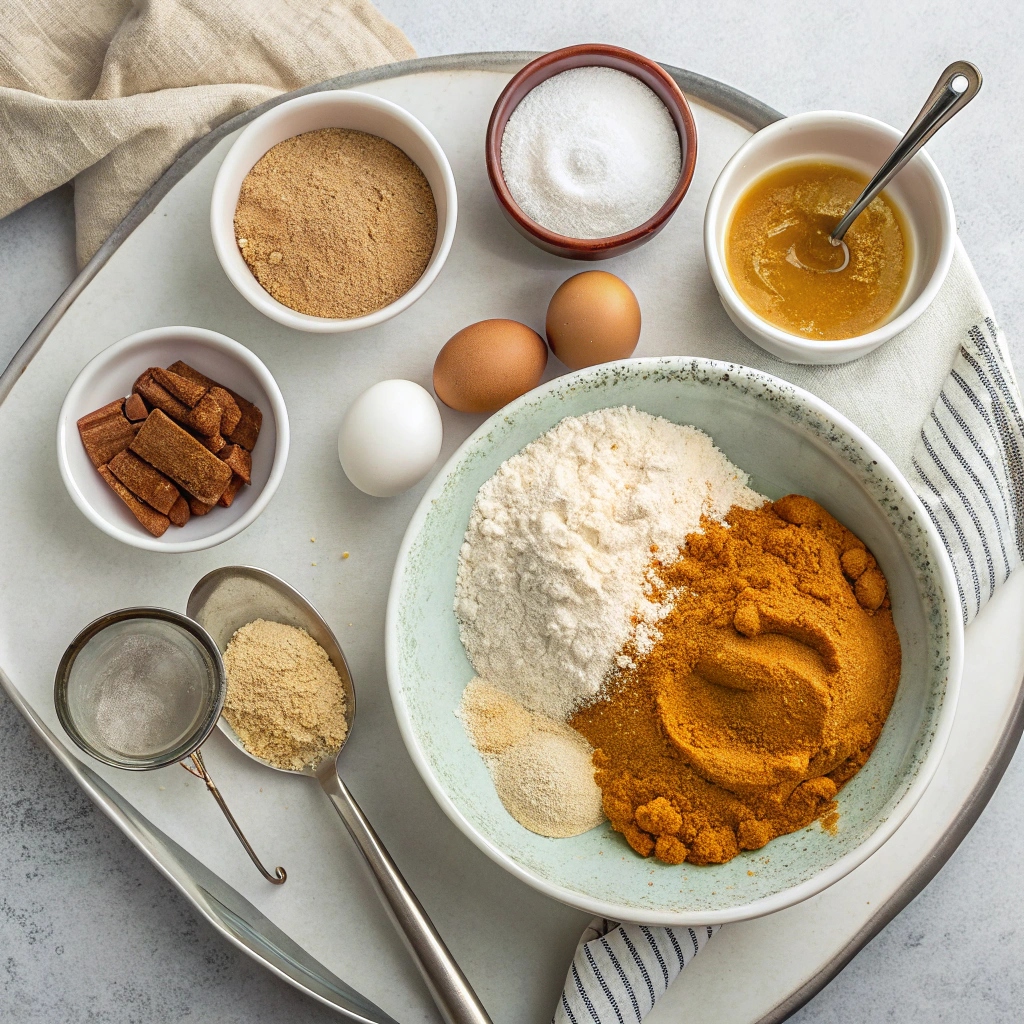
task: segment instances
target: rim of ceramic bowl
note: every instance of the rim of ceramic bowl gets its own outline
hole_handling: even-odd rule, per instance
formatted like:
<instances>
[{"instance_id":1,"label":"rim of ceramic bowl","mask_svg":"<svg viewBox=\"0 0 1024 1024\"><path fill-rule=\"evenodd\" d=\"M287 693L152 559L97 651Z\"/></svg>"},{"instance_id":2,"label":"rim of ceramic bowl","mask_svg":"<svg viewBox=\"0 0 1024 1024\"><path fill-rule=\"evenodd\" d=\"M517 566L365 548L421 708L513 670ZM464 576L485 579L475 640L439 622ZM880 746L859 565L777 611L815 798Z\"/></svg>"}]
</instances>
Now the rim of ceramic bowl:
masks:
<instances>
[{"instance_id":1,"label":"rim of ceramic bowl","mask_svg":"<svg viewBox=\"0 0 1024 1024\"><path fill-rule=\"evenodd\" d=\"M767 915L805 901L840 880L884 845L913 810L933 778L950 735L960 689L963 658L963 625L957 604L953 568L940 537L923 504L888 455L857 426L814 394L768 373L745 366L699 357L676 356L629 359L572 372L534 389L485 420L453 454L428 487L410 521L397 556L386 609L385 656L388 684L399 727L408 752L431 794L451 820L477 847L510 873L537 890L561 902L607 919L665 926L725 924ZM401 681L399 638L400 596L412 549L433 506L453 474L500 420L514 416L524 405L553 392L567 390L593 376L621 369L640 374L653 371L694 370L734 382L743 379L785 394L836 425L857 443L912 507L919 527L925 532L937 580L937 593L947 610L949 657L946 684L929 746L915 776L883 822L857 847L803 882L747 903L720 910L639 912L634 908L594 898L550 881L520 863L481 833L463 814L434 773L413 725Z\"/></svg>"},{"instance_id":2,"label":"rim of ceramic bowl","mask_svg":"<svg viewBox=\"0 0 1024 1024\"><path fill-rule=\"evenodd\" d=\"M948 188L934 161L923 148L912 160L924 169L940 199L938 213L941 222L938 259L934 270L916 298L903 311L874 330L851 338L825 341L803 338L785 331L758 316L739 296L724 265L717 241L718 229L728 221L734 207L724 208L723 195L733 176L742 169L752 153L769 141L792 130L817 123L855 126L881 132L894 147L902 136L898 129L872 117L851 112L827 110L807 112L784 118L758 131L742 144L722 170L709 197L704 223L704 244L706 260L717 291L731 313L751 331L767 338L780 348L817 356L836 355L836 359L814 359L823 364L841 362L867 354L910 326L933 302L947 275L952 262L956 237L955 213ZM800 160L796 156L762 167L751 181L779 166Z\"/></svg>"},{"instance_id":3,"label":"rim of ceramic bowl","mask_svg":"<svg viewBox=\"0 0 1024 1024\"><path fill-rule=\"evenodd\" d=\"M654 237L668 222L686 194L692 181L697 157L697 137L696 124L688 102L677 84L658 63L631 50L608 44L578 44L549 52L530 62L513 76L501 93L492 110L486 131L485 162L490 184L503 211L525 235L556 254L578 259L611 257L632 249ZM592 66L603 66L631 74L650 88L668 109L679 136L682 159L679 178L666 201L648 220L625 232L600 238L584 239L563 235L548 229L527 215L513 197L504 179L501 164L501 145L507 123L523 99L539 85L563 71Z\"/></svg>"},{"instance_id":4,"label":"rim of ceramic bowl","mask_svg":"<svg viewBox=\"0 0 1024 1024\"><path fill-rule=\"evenodd\" d=\"M421 121L404 108L386 99L354 90L340 89L309 94L279 104L253 120L234 141L218 170L211 195L210 224L215 253L224 272L239 293L260 312L284 326L312 333L346 333L377 325L398 315L418 300L436 279L448 257L455 236L458 207L455 179L446 155L434 136ZM256 279L238 252L233 226L233 217L239 190L230 187L229 180L242 167L248 172L273 145L254 144L267 127L288 118L295 110L354 108L370 109L401 123L418 137L430 155L442 180L446 211L444 223L438 225L438 237L428 265L414 285L394 302L363 316L350 318L317 317L294 310L275 299ZM252 160L249 155L256 150L260 151ZM229 207L231 216L224 216Z\"/></svg>"},{"instance_id":5,"label":"rim of ceramic bowl","mask_svg":"<svg viewBox=\"0 0 1024 1024\"><path fill-rule=\"evenodd\" d=\"M80 370L63 401L57 421L57 449L59 470L66 489L75 504L91 523L110 537L140 549L170 553L192 552L212 548L242 532L257 519L269 503L283 478L289 448L290 436L286 406L280 389L267 367L256 355L240 343L218 332L187 326L168 326L135 333L112 344L97 354ZM275 423L276 443L270 475L252 505L241 515L213 534L192 540L168 541L152 536L139 527L137 531L125 529L111 522L96 510L82 491L70 466L68 451L68 422L85 388L86 380L125 353L165 339L204 343L220 350L247 367L257 379L267 396Z\"/></svg>"}]
</instances>

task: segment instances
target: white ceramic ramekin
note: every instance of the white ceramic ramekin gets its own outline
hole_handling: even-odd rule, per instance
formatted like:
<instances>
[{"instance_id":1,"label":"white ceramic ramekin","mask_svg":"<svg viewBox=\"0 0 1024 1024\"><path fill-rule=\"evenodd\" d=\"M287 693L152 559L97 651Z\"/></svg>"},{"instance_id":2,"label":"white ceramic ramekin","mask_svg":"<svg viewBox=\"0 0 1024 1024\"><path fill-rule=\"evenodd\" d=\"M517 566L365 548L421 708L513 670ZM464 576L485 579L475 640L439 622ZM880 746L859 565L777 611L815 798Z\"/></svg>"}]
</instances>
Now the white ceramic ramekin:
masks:
<instances>
[{"instance_id":1,"label":"white ceramic ramekin","mask_svg":"<svg viewBox=\"0 0 1024 1024\"><path fill-rule=\"evenodd\" d=\"M76 377L60 410L57 427L57 450L60 473L71 498L91 523L110 536L133 547L164 552L190 552L210 548L230 539L250 525L268 505L283 476L289 448L289 425L283 394L264 363L241 343L211 330L175 325L141 332L120 340L95 356ZM252 453L252 478L228 508L217 506L204 516L192 516L183 528L172 526L159 538L148 533L98 473L86 453L77 429L77 419L129 393L137 377L151 366L167 366L180 359L256 404L264 414L258 441Z\"/></svg>"},{"instance_id":2,"label":"white ceramic ramekin","mask_svg":"<svg viewBox=\"0 0 1024 1024\"><path fill-rule=\"evenodd\" d=\"M229 280L256 309L285 326L310 332L333 333L352 331L379 324L404 311L425 293L439 273L450 250L456 229L457 201L455 182L447 157L432 134L418 119L396 104L375 96L346 89L310 94L279 104L254 120L236 139L220 168L214 184L211 203L211 228L215 252ZM433 193L437 214L437 238L429 263L415 286L391 304L364 316L346 319L317 317L297 312L274 299L253 276L238 249L234 228L234 214L242 182L255 163L273 146L296 135L325 128L349 128L378 136L396 145L421 169Z\"/></svg>"},{"instance_id":3,"label":"white ceramic ramekin","mask_svg":"<svg viewBox=\"0 0 1024 1024\"><path fill-rule=\"evenodd\" d=\"M704 222L705 253L708 266L726 312L745 336L781 359L791 363L836 364L856 359L874 350L914 322L934 300L949 270L955 245L955 216L947 187L932 159L921 150L887 186L886 192L901 211L910 237L911 269L903 295L889 319L875 331L848 339L825 341L802 338L774 326L755 314L736 291L725 265L725 238L735 205L753 181L778 166L803 160L817 160L849 166L871 177L902 137L898 130L870 117L847 112L822 111L800 114L779 121L756 133L738 150L720 174L709 199Z\"/></svg>"}]
</instances>

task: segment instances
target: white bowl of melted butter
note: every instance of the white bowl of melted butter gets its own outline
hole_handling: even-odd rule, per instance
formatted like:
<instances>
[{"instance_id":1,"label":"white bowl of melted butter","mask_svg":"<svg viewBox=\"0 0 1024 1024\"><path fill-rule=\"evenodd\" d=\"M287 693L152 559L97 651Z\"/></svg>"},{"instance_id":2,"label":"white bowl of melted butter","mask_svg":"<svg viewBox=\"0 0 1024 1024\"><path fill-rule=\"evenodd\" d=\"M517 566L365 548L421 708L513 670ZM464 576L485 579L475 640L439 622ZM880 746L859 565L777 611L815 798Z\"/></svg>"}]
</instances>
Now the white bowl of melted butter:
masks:
<instances>
[{"instance_id":1,"label":"white bowl of melted butter","mask_svg":"<svg viewBox=\"0 0 1024 1024\"><path fill-rule=\"evenodd\" d=\"M794 187L799 185L800 167L811 177L830 167L865 185L902 137L897 129L864 115L824 110L784 118L752 136L726 165L711 192L704 223L705 256L725 311L745 336L779 358L792 363L839 364L864 356L912 325L936 298L950 268L955 244L955 216L948 190L933 160L921 150L854 224L847 236L851 260L842 272L828 273L818 266L804 270L807 288L824 301L800 303L779 277L788 270L790 287L799 275L794 269L799 253L781 241L797 230L792 221ZM765 196L765 247L749 246L739 254L736 242L752 209L751 198L775 179L774 210ZM884 233L872 230L872 215L876 226L887 216L896 241L883 259L902 260L901 266L871 264L873 249L880 244ZM852 200L844 193L832 197L836 223ZM774 242L775 264L770 267L765 256ZM850 302L862 301L863 309L851 310ZM865 270L879 271L865 282Z\"/></svg>"}]
</instances>

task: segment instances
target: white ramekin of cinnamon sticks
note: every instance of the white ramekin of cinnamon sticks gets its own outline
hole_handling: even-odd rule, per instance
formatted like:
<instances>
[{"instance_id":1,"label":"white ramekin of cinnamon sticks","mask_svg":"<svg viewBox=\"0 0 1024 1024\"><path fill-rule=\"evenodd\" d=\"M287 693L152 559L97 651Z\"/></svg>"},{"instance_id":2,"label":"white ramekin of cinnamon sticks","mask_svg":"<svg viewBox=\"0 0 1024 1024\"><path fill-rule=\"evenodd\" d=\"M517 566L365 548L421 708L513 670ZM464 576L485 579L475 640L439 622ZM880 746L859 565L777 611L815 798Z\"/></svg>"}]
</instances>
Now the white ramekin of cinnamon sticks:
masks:
<instances>
[{"instance_id":1,"label":"white ramekin of cinnamon sticks","mask_svg":"<svg viewBox=\"0 0 1024 1024\"><path fill-rule=\"evenodd\" d=\"M288 416L281 391L264 363L243 345L217 332L192 327L176 326L145 331L122 339L99 353L83 368L67 394L58 418L57 445L60 473L72 500L92 523L109 536L138 548L169 552L188 552L212 547L240 533L258 517L270 501L283 475L289 444Z\"/></svg>"}]
</instances>

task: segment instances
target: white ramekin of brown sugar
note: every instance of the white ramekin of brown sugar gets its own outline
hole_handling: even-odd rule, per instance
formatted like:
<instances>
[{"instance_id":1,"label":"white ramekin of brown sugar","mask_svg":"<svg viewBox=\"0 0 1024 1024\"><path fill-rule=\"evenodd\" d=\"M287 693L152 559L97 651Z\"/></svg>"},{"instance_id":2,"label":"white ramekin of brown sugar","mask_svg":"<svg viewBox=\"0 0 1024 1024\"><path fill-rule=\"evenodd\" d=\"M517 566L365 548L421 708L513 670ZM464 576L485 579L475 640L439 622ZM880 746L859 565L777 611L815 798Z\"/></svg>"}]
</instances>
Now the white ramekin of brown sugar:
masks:
<instances>
[{"instance_id":1,"label":"white ramekin of brown sugar","mask_svg":"<svg viewBox=\"0 0 1024 1024\"><path fill-rule=\"evenodd\" d=\"M216 255L229 280L248 302L271 319L294 329L322 333L348 332L379 324L404 311L426 292L442 268L454 239L457 215L456 185L447 157L430 131L412 114L390 101L369 94L345 90L331 90L303 96L281 103L258 117L242 131L226 155L215 180L211 202L211 230ZM236 211L247 175L270 150L289 139L324 129L346 129L384 140L400 151L421 171L432 194L436 213L436 234L432 250L424 249L425 267L406 290L382 306L352 315L312 315L279 301L260 281L249 262L260 272L250 249L248 262L242 250L251 240L240 238L236 230ZM343 258L331 265L329 244L301 290L314 301L306 307L315 309L319 285L315 278L327 271L341 280L347 269ZM323 196L323 237L329 240L347 214L343 203L320 183L313 183ZM272 211L279 237L289 234L295 214L291 196L283 196L280 210ZM299 246L294 253L295 262L312 267ZM267 264L281 264L282 252L269 252ZM402 245L398 238L395 249L400 257ZM301 279L303 270L294 270Z\"/></svg>"}]
</instances>

